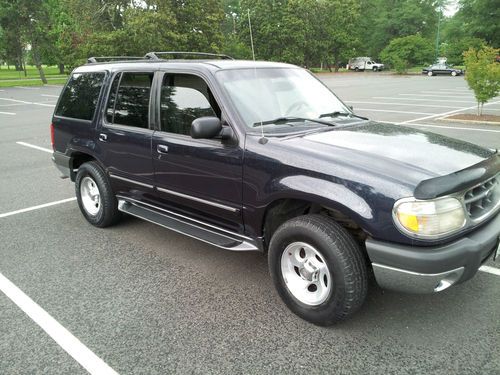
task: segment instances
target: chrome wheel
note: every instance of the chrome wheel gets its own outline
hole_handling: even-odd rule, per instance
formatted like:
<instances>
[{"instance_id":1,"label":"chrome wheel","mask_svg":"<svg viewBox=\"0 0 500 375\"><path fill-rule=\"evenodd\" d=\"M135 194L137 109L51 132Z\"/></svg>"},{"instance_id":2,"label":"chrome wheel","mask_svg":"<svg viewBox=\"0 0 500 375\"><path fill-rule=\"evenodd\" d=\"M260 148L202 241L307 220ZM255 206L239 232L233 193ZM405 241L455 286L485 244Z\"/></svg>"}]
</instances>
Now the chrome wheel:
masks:
<instances>
[{"instance_id":1,"label":"chrome wheel","mask_svg":"<svg viewBox=\"0 0 500 375\"><path fill-rule=\"evenodd\" d=\"M302 303L312 306L320 305L328 298L332 289L332 278L323 256L312 246L303 242L294 242L286 247L281 257L281 271L285 284L292 295Z\"/></svg>"},{"instance_id":2,"label":"chrome wheel","mask_svg":"<svg viewBox=\"0 0 500 375\"><path fill-rule=\"evenodd\" d=\"M426 74L429 76L433 76L433 72L431 71L430 71Z\"/></svg>"},{"instance_id":3,"label":"chrome wheel","mask_svg":"<svg viewBox=\"0 0 500 375\"><path fill-rule=\"evenodd\" d=\"M452 71L451 74L452 76L456 76L458 74L454 71Z\"/></svg>"},{"instance_id":4,"label":"chrome wheel","mask_svg":"<svg viewBox=\"0 0 500 375\"><path fill-rule=\"evenodd\" d=\"M92 216L96 216L99 212L101 208L101 203L100 192L96 183L90 176L85 176L81 182L80 186L80 190L81 200L84 208L87 213Z\"/></svg>"}]
</instances>

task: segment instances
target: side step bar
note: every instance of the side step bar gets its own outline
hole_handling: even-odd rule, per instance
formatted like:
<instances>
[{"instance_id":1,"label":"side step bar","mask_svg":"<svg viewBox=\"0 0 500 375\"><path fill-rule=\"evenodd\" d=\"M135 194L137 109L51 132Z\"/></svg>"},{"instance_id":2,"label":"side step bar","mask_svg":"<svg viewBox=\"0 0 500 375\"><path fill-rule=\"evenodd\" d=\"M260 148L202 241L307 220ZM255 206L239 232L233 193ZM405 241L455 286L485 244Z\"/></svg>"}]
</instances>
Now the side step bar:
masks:
<instances>
[{"instance_id":1,"label":"side step bar","mask_svg":"<svg viewBox=\"0 0 500 375\"><path fill-rule=\"evenodd\" d=\"M123 212L128 214L145 220L174 231L224 249L236 251L261 251L255 241L247 237L218 228L170 211L166 210L129 198L118 196L118 209Z\"/></svg>"}]
</instances>

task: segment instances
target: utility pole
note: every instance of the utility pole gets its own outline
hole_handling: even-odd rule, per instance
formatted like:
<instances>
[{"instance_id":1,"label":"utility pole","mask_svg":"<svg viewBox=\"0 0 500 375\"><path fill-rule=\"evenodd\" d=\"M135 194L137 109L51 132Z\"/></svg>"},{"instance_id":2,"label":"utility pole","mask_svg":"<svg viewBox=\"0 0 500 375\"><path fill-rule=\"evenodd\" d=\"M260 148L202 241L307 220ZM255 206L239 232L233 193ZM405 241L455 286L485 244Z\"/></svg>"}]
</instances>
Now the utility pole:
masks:
<instances>
[{"instance_id":1,"label":"utility pole","mask_svg":"<svg viewBox=\"0 0 500 375\"><path fill-rule=\"evenodd\" d=\"M435 62L437 62L439 55L439 49L440 31L440 25L442 13L442 3L440 2L438 13L438 19L437 32L436 39L435 58Z\"/></svg>"}]
</instances>

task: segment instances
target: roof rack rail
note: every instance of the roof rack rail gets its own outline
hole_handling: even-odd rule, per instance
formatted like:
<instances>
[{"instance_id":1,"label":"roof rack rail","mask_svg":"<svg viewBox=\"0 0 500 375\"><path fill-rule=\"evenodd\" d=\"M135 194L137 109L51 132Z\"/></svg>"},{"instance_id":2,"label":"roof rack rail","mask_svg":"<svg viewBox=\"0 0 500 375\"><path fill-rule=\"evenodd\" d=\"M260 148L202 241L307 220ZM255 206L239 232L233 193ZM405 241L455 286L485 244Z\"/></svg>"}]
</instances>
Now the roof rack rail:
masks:
<instances>
[{"instance_id":1,"label":"roof rack rail","mask_svg":"<svg viewBox=\"0 0 500 375\"><path fill-rule=\"evenodd\" d=\"M144 60L145 58L146 57L128 56L101 56L97 57L90 57L87 59L87 63L94 63L110 61L117 61L138 60Z\"/></svg>"},{"instance_id":2,"label":"roof rack rail","mask_svg":"<svg viewBox=\"0 0 500 375\"><path fill-rule=\"evenodd\" d=\"M191 52L169 51L164 52L150 52L145 55L145 58L153 60L158 60L165 59L160 56L166 55L172 59L179 58L176 56L190 56L210 58L214 58L234 60L232 57L224 54L205 53L201 52Z\"/></svg>"}]
</instances>

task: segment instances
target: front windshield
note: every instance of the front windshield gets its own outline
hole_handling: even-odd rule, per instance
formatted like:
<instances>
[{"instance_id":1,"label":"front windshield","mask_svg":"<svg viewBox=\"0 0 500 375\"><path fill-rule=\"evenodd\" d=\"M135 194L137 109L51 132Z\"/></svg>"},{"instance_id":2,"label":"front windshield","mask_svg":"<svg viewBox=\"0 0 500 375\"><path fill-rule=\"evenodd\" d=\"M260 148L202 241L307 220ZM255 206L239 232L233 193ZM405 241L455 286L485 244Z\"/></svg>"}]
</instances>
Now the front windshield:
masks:
<instances>
[{"instance_id":1,"label":"front windshield","mask_svg":"<svg viewBox=\"0 0 500 375\"><path fill-rule=\"evenodd\" d=\"M217 72L216 76L220 84L224 87L246 125L253 128L263 123L267 130L278 125L297 126L325 126L318 122L306 121L321 118L322 121L331 121L331 118L350 113L349 109L345 107L333 93L314 77L304 69L294 68L258 68L248 69L224 70ZM284 120L289 118L302 119L303 122L273 121L277 119Z\"/></svg>"}]
</instances>

